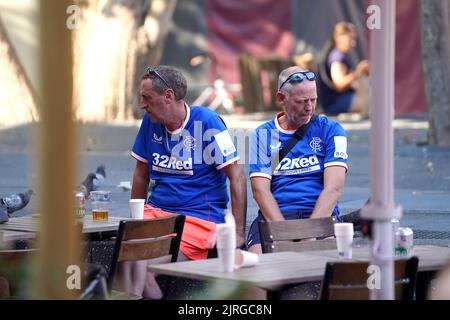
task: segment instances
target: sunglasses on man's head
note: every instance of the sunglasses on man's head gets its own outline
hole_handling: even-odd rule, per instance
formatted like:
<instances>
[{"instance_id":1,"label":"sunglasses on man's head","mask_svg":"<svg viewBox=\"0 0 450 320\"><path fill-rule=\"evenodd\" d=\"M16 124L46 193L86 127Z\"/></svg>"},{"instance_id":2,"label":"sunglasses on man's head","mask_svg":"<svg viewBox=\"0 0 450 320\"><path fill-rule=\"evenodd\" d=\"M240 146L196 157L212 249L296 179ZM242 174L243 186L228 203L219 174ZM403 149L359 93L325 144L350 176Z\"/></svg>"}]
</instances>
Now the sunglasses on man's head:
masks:
<instances>
[{"instance_id":1,"label":"sunglasses on man's head","mask_svg":"<svg viewBox=\"0 0 450 320\"><path fill-rule=\"evenodd\" d=\"M144 76L145 78L149 78L152 79L159 78L168 88L172 88L171 87L165 79L154 69L150 67L149 68L148 67Z\"/></svg>"},{"instance_id":2,"label":"sunglasses on man's head","mask_svg":"<svg viewBox=\"0 0 450 320\"><path fill-rule=\"evenodd\" d=\"M280 85L279 90L281 90L284 85L288 82L291 84L302 82L306 77L309 81L311 81L315 80L316 76L315 76L314 72L308 71L306 72L298 72L294 73L291 75Z\"/></svg>"}]
</instances>

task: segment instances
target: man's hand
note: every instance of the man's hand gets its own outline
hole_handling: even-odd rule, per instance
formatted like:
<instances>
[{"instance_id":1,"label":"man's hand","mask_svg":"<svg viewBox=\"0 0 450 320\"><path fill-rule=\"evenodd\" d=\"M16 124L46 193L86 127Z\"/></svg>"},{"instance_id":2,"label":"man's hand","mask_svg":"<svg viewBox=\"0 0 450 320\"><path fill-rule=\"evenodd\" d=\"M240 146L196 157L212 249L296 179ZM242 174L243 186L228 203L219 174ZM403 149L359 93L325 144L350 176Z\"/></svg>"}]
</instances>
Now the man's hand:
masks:
<instances>
[{"instance_id":1,"label":"man's hand","mask_svg":"<svg viewBox=\"0 0 450 320\"><path fill-rule=\"evenodd\" d=\"M359 62L356 68L355 73L356 78L359 78L364 75L368 75L369 74L369 70L370 68L368 60L363 60Z\"/></svg>"}]
</instances>

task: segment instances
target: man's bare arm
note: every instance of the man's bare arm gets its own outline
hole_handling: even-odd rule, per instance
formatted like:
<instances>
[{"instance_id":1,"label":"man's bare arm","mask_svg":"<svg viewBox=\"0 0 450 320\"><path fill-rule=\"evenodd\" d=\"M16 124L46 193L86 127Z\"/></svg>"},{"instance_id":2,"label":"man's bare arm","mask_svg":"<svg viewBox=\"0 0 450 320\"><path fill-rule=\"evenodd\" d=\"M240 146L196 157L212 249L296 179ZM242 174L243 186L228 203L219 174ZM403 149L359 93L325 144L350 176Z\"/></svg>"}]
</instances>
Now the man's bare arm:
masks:
<instances>
[{"instance_id":1,"label":"man's bare arm","mask_svg":"<svg viewBox=\"0 0 450 320\"><path fill-rule=\"evenodd\" d=\"M259 207L264 217L268 221L285 220L274 197L271 191L271 180L261 177L251 177L251 184L253 196Z\"/></svg>"},{"instance_id":2,"label":"man's bare arm","mask_svg":"<svg viewBox=\"0 0 450 320\"><path fill-rule=\"evenodd\" d=\"M150 181L148 168L148 164L137 160L133 176L131 195L131 198L136 199L147 199L149 182Z\"/></svg>"},{"instance_id":3,"label":"man's bare arm","mask_svg":"<svg viewBox=\"0 0 450 320\"><path fill-rule=\"evenodd\" d=\"M317 201L313 212L310 218L330 217L335 206L340 197L341 197L345 182L345 177L346 169L341 166L333 166L325 168L324 173L324 188L319 197Z\"/></svg>"},{"instance_id":4,"label":"man's bare arm","mask_svg":"<svg viewBox=\"0 0 450 320\"><path fill-rule=\"evenodd\" d=\"M247 206L247 190L246 177L241 165L237 163L235 163L226 167L221 170L226 174L230 181L230 187L231 201L233 214L235 218L236 224L236 235L237 247L241 247L244 243L244 229L246 216Z\"/></svg>"},{"instance_id":5,"label":"man's bare arm","mask_svg":"<svg viewBox=\"0 0 450 320\"><path fill-rule=\"evenodd\" d=\"M349 72L349 71L343 63L336 61L331 64L330 71L332 81L335 87L336 91L341 92L342 92L350 88L353 82L357 79L356 74L355 72Z\"/></svg>"}]
</instances>

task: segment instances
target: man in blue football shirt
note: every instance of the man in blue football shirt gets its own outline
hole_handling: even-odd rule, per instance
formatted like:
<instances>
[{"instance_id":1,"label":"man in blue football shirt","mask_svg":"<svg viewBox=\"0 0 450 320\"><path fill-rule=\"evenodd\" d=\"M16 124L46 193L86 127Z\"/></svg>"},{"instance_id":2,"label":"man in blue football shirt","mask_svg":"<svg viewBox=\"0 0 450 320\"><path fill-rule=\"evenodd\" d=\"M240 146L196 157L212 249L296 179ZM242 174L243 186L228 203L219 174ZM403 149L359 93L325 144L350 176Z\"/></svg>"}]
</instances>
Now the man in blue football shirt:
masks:
<instances>
[{"instance_id":1,"label":"man in blue football shirt","mask_svg":"<svg viewBox=\"0 0 450 320\"><path fill-rule=\"evenodd\" d=\"M244 245L244 224L247 203L246 188L246 178L242 168L238 163L239 157L224 122L216 113L205 107L188 106L184 99L187 89L186 79L180 71L168 66L157 66L147 69L142 79L140 91L141 97L140 106L145 112L142 123L134 144L131 155L137 160L132 185L131 198L146 198L150 180L154 180L155 184L145 209L144 218L155 218L170 214L182 214L186 216L185 224L180 247L179 259L207 259L208 251L214 246L215 224L224 222L224 212L227 208L228 200L226 178L229 179L232 210L236 223L236 247ZM141 287L133 292L138 294L143 291ZM137 286L143 286L141 281Z\"/></svg>"},{"instance_id":2,"label":"man in blue football shirt","mask_svg":"<svg viewBox=\"0 0 450 320\"><path fill-rule=\"evenodd\" d=\"M340 214L337 202L343 190L347 168L347 140L343 129L340 124L326 118L314 115L317 97L315 74L304 70L298 67L291 67L281 72L279 79L279 88L276 98L285 111L277 115L274 120L268 122L257 128L252 140L251 153L250 177L253 195L260 209L257 217L251 225L247 240L249 251L257 253L262 253L258 227L258 222L262 220L270 221L327 217ZM278 158L279 153L293 136L296 130L312 121L304 137L296 143L283 159Z\"/></svg>"}]
</instances>

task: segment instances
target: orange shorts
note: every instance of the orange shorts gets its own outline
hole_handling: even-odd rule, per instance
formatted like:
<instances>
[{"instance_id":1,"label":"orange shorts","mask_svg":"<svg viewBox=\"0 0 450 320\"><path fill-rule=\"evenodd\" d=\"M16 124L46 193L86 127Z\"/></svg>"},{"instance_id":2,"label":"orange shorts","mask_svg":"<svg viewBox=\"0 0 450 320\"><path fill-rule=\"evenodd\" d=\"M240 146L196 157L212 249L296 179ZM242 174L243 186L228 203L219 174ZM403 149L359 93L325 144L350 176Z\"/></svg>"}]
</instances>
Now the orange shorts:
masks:
<instances>
[{"instance_id":1,"label":"orange shorts","mask_svg":"<svg viewBox=\"0 0 450 320\"><path fill-rule=\"evenodd\" d=\"M216 240L215 236L216 224L212 222L189 216L186 216L183 232L180 245L180 251L190 259L193 260L207 259L209 249L214 247ZM174 214L151 206L151 205L146 204L144 208L144 219L150 219L163 217Z\"/></svg>"}]
</instances>

